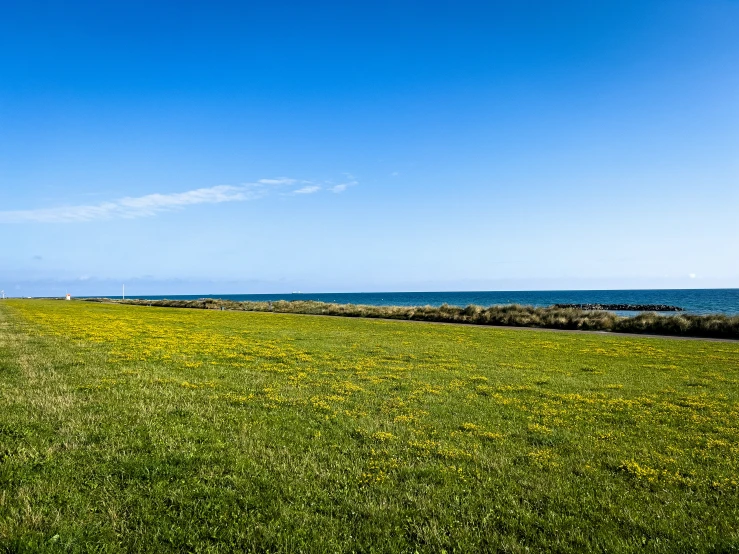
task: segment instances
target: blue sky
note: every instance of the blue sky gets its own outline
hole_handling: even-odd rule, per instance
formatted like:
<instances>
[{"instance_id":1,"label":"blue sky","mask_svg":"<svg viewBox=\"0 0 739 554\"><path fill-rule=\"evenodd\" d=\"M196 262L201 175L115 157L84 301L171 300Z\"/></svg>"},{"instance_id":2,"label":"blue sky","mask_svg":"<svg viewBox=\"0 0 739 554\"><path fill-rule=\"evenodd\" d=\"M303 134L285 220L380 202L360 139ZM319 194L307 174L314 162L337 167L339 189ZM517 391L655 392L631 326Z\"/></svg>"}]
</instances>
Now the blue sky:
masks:
<instances>
[{"instance_id":1,"label":"blue sky","mask_svg":"<svg viewBox=\"0 0 739 554\"><path fill-rule=\"evenodd\" d=\"M739 287L739 3L727 0L687 2L311 2L249 4L238 2L17 2L4 4L0 27L0 288L13 295L116 294L124 281L130 294L415 290L519 290L534 289Z\"/></svg>"}]
</instances>

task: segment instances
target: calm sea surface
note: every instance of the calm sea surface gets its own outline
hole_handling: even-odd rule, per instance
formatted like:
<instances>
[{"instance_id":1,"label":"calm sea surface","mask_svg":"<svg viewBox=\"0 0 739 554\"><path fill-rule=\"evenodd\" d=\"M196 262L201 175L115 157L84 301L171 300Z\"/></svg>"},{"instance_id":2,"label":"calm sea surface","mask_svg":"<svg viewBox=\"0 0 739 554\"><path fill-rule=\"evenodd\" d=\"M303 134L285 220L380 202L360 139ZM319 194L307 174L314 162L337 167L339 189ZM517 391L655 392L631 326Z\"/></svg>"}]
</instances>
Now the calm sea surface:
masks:
<instances>
[{"instance_id":1,"label":"calm sea surface","mask_svg":"<svg viewBox=\"0 0 739 554\"><path fill-rule=\"evenodd\" d=\"M492 291L444 292L393 292L371 293L308 293L274 294L188 295L152 296L133 296L129 298L152 299L181 299L218 298L241 301L312 300L345 304L412 306L438 306L444 304L463 306L471 304L485 306L517 303L536 306L547 306L558 303L645 304L665 304L678 306L693 314L720 313L739 316L739 289L666 289L660 290L524 291L498 292Z\"/></svg>"}]
</instances>

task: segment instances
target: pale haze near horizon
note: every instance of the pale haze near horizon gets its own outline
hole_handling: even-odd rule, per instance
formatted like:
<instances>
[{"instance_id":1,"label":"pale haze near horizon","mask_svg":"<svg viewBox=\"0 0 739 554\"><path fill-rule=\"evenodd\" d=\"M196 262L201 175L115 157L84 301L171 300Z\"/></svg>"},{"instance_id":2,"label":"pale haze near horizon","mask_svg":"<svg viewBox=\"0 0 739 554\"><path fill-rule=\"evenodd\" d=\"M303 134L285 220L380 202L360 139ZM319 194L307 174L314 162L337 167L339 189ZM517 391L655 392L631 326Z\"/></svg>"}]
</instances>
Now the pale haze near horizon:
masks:
<instances>
[{"instance_id":1,"label":"pale haze near horizon","mask_svg":"<svg viewBox=\"0 0 739 554\"><path fill-rule=\"evenodd\" d=\"M739 287L739 38L739 3L726 1L699 2L529 3L283 3L270 8L224 3L43 4L6 6L0 26L0 284L8 295L118 295L123 282L132 295L418 290L506 290Z\"/></svg>"}]
</instances>

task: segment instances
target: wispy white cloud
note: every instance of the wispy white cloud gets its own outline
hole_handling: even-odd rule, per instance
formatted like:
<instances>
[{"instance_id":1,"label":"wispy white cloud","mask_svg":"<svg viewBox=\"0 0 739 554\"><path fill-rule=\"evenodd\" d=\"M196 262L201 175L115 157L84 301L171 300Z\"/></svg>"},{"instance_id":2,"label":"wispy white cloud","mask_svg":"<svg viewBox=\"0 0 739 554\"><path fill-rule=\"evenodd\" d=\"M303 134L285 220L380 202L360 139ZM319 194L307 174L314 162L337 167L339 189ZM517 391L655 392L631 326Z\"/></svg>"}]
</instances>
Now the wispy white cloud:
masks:
<instances>
[{"instance_id":1,"label":"wispy white cloud","mask_svg":"<svg viewBox=\"0 0 739 554\"><path fill-rule=\"evenodd\" d=\"M274 188L309 183L309 181L285 178L262 179L254 183L249 183L236 186L224 185L197 189L185 192L165 194L153 194L137 197L126 197L116 200L94 204L64 206L24 210L0 211L0 223L66 223L116 219L129 219L153 216L160 213L182 209L188 206L203 204L217 204L231 202L241 202L258 199L267 195ZM319 191L324 187L314 184L307 184L291 194L311 194Z\"/></svg>"},{"instance_id":2,"label":"wispy white cloud","mask_svg":"<svg viewBox=\"0 0 739 554\"><path fill-rule=\"evenodd\" d=\"M139 197L127 197L116 200L93 205L83 205L0 212L0 223L14 223L31 222L54 223L82 222L120 218L127 219L150 216L196 204L208 204L252 200L263 196L265 192L262 185L246 184L248 185L232 186L226 185L197 189L185 192L166 194L152 194Z\"/></svg>"},{"instance_id":3,"label":"wispy white cloud","mask_svg":"<svg viewBox=\"0 0 739 554\"><path fill-rule=\"evenodd\" d=\"M301 188L297 190L293 191L293 194L312 194L317 192L321 190L321 187L317 185L310 185Z\"/></svg>"},{"instance_id":4,"label":"wispy white cloud","mask_svg":"<svg viewBox=\"0 0 739 554\"><path fill-rule=\"evenodd\" d=\"M356 180L352 180L352 181L335 185L329 188L330 191L334 193L339 193L343 192L348 188L357 185L358 183Z\"/></svg>"},{"instance_id":5,"label":"wispy white cloud","mask_svg":"<svg viewBox=\"0 0 739 554\"><path fill-rule=\"evenodd\" d=\"M295 179L287 178L278 178L276 179L261 179L257 182L260 184L271 185L293 185L299 183L306 182Z\"/></svg>"}]
</instances>

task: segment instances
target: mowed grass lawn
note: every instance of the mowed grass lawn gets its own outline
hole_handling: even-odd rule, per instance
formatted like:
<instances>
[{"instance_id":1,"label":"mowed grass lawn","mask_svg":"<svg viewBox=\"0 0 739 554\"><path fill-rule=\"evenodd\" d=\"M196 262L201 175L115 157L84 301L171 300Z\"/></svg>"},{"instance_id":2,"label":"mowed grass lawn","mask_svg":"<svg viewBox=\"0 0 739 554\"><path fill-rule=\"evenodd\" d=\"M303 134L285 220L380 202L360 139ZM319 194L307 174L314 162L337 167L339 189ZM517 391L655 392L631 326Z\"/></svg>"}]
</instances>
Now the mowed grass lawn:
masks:
<instances>
[{"instance_id":1,"label":"mowed grass lawn","mask_svg":"<svg viewBox=\"0 0 739 554\"><path fill-rule=\"evenodd\" d=\"M8 300L0 302L0 549L15 551L182 552L186 551L355 552L585 551L728 552L739 551L739 344L307 316L155 308L53 301Z\"/></svg>"}]
</instances>

